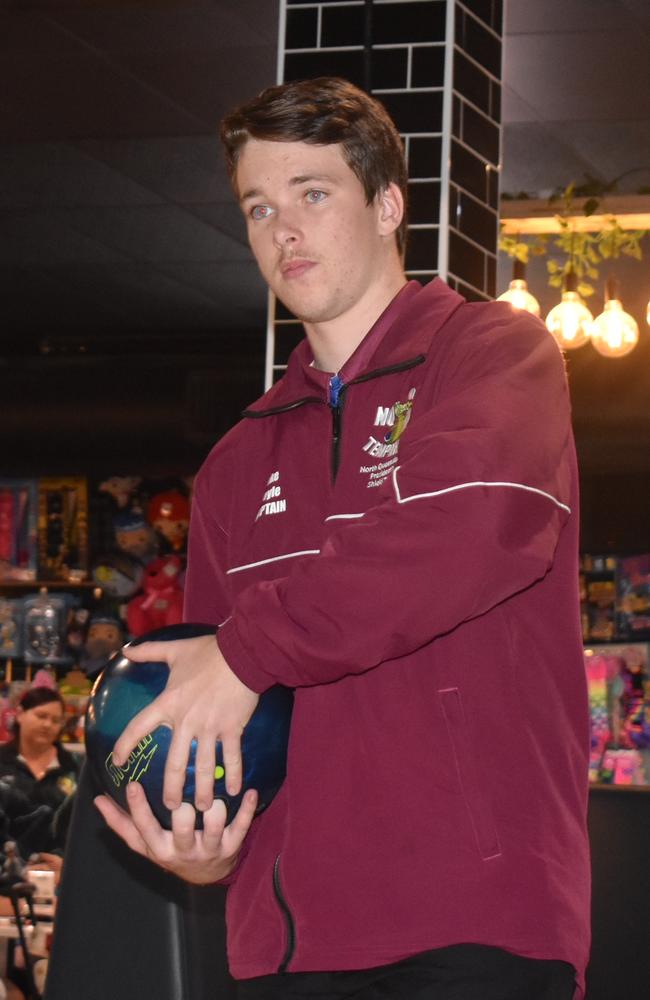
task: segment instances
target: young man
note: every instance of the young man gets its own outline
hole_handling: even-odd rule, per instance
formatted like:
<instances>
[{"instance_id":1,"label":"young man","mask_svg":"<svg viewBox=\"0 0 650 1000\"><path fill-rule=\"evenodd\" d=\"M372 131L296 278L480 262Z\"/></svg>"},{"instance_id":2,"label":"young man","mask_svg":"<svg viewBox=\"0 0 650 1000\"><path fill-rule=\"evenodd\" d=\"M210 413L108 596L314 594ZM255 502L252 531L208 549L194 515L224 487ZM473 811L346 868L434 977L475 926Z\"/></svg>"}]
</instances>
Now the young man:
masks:
<instances>
[{"instance_id":1,"label":"young man","mask_svg":"<svg viewBox=\"0 0 650 1000\"><path fill-rule=\"evenodd\" d=\"M542 323L503 304L469 304L438 280L425 287L405 279L402 260L406 175L399 137L380 104L341 80L320 79L271 88L225 119L222 138L254 254L270 288L304 323L307 339L293 352L287 373L213 450L198 476L192 516L186 598L186 619L219 623L218 636L133 649L133 659L167 658L172 672L167 690L127 728L115 747L118 763L138 739L163 721L174 727L165 798L175 811L173 831L160 830L138 786L131 787L131 818L101 799L105 819L134 849L191 882L230 880L227 913L230 967L244 999L300 997L420 1000L569 1000L581 986L588 948L589 871L586 823L588 723L577 592L577 479L563 358ZM224 829L224 807L211 801L215 737L223 742L229 788L239 789L239 736L262 691L277 682L296 689L287 778L275 801L253 824L255 794L248 793L237 817ZM204 833L194 833L194 809L179 802L190 738L199 743L196 806L204 811Z\"/></svg>"}]
</instances>

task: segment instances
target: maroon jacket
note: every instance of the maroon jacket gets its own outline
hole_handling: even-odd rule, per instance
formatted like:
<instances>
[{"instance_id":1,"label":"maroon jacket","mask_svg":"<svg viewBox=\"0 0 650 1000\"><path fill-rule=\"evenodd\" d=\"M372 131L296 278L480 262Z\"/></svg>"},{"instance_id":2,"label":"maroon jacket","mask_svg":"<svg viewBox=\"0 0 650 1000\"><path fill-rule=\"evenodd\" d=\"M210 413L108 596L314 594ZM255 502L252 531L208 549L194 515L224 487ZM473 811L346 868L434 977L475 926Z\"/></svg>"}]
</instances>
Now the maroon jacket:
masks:
<instances>
[{"instance_id":1,"label":"maroon jacket","mask_svg":"<svg viewBox=\"0 0 650 1000\"><path fill-rule=\"evenodd\" d=\"M231 971L237 979L286 970L352 969L387 964L417 952L461 942L494 945L525 956L568 960L582 977L588 953L589 871L586 825L588 718L578 610L577 481L568 392L560 351L541 323L500 303L469 304L438 280L423 288L411 281L394 301L339 373L344 385L334 409L328 403L329 376L310 367L311 354L306 340L293 352L287 373L212 451L197 478L191 525L185 618L220 623L219 646L234 672L257 693L277 682L296 688L287 779L276 800L254 824L228 894L228 946Z\"/></svg>"}]
</instances>

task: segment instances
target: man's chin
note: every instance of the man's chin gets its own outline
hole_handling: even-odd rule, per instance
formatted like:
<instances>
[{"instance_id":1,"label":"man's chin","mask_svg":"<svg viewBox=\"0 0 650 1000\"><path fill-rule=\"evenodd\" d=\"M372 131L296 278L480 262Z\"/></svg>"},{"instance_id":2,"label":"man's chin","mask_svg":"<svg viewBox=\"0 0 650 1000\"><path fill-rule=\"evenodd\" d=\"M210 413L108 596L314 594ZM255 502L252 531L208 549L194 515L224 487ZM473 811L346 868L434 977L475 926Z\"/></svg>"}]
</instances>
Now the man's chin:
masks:
<instances>
[{"instance_id":1,"label":"man's chin","mask_svg":"<svg viewBox=\"0 0 650 1000\"><path fill-rule=\"evenodd\" d=\"M282 296L278 294L277 297L282 304L295 318L304 324L315 324L325 322L330 318L329 311L325 308L314 303L309 303L302 299L288 295Z\"/></svg>"}]
</instances>

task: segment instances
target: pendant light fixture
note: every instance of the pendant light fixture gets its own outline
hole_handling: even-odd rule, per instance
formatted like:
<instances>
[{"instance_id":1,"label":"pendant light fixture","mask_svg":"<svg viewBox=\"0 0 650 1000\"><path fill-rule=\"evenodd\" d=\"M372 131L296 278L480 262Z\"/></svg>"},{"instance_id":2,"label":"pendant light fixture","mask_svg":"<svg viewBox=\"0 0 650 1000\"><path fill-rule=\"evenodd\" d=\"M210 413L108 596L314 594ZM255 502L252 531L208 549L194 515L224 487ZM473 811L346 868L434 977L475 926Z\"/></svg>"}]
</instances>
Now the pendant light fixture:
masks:
<instances>
[{"instance_id":1,"label":"pendant light fixture","mask_svg":"<svg viewBox=\"0 0 650 1000\"><path fill-rule=\"evenodd\" d=\"M526 277L526 266L524 262L515 258L513 264L512 280L508 289L498 297L497 301L508 301L514 309L525 310L536 316L540 316L540 306L538 300L529 292Z\"/></svg>"},{"instance_id":2,"label":"pendant light fixture","mask_svg":"<svg viewBox=\"0 0 650 1000\"><path fill-rule=\"evenodd\" d=\"M603 312L594 321L591 333L592 344L599 353L606 357L623 357L632 351L638 342L639 336L639 330L638 325L632 316L623 310L620 298L619 283L616 278L611 276L607 279L605 305Z\"/></svg>"},{"instance_id":3,"label":"pendant light fixture","mask_svg":"<svg viewBox=\"0 0 650 1000\"><path fill-rule=\"evenodd\" d=\"M572 350L583 346L589 340L593 318L592 314L582 301L577 292L578 278L572 269L567 272L564 282L564 289L561 302L550 311L546 318L546 326L555 338L562 350Z\"/></svg>"}]
</instances>

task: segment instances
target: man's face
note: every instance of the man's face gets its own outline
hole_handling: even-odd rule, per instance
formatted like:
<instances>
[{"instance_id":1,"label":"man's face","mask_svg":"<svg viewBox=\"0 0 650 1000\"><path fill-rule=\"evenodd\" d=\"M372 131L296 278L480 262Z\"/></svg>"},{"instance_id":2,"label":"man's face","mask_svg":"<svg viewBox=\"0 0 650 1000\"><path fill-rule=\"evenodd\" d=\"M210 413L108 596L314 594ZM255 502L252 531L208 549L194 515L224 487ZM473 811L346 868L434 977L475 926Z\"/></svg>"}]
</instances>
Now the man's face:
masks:
<instances>
[{"instance_id":1,"label":"man's face","mask_svg":"<svg viewBox=\"0 0 650 1000\"><path fill-rule=\"evenodd\" d=\"M247 224L249 241L263 276L274 293L303 322L315 324L335 320L362 301L372 288L380 284L388 257L394 254L394 222L385 220L386 208L381 194L368 206L363 186L344 159L339 145L314 145L301 142L275 142L250 139L241 152L236 173L236 183Z\"/></svg>"}]
</instances>

